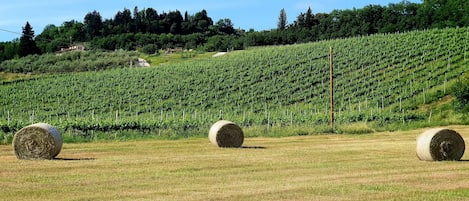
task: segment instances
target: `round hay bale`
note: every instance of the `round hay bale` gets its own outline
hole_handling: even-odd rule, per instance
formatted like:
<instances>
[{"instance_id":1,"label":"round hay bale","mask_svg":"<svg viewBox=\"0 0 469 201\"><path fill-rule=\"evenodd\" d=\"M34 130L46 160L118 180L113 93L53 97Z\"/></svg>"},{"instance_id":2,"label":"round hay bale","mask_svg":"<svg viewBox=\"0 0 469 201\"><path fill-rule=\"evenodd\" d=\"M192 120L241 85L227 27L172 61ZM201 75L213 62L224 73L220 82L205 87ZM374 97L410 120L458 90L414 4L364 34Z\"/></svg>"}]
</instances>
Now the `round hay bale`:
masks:
<instances>
[{"instance_id":1,"label":"round hay bale","mask_svg":"<svg viewBox=\"0 0 469 201\"><path fill-rule=\"evenodd\" d=\"M224 120L220 120L211 126L209 133L209 139L211 143L218 146L219 147L239 147L243 144L244 138L244 134L242 130L239 126L232 122Z\"/></svg>"},{"instance_id":2,"label":"round hay bale","mask_svg":"<svg viewBox=\"0 0 469 201\"><path fill-rule=\"evenodd\" d=\"M431 161L454 160L460 160L464 153L465 149L465 143L463 139L460 134L453 130L445 128L433 128L435 129L430 129L421 134L417 138L417 144L416 149L417 155L420 160Z\"/></svg>"},{"instance_id":3,"label":"round hay bale","mask_svg":"<svg viewBox=\"0 0 469 201\"><path fill-rule=\"evenodd\" d=\"M20 130L14 135L13 144L15 154L18 159L52 159L60 153L62 146L62 138L60 134L56 128L51 125L44 123L37 123L25 127Z\"/></svg>"}]
</instances>

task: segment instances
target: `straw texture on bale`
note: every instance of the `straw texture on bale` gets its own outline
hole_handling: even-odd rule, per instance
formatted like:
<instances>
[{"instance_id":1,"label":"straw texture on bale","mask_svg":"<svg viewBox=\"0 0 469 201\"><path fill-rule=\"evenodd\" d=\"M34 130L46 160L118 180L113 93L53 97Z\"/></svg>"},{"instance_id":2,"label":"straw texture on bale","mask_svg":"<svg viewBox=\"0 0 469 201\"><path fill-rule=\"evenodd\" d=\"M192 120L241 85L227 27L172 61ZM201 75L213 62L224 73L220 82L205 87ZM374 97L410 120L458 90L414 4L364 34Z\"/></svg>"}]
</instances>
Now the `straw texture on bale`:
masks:
<instances>
[{"instance_id":1,"label":"straw texture on bale","mask_svg":"<svg viewBox=\"0 0 469 201\"><path fill-rule=\"evenodd\" d=\"M453 130L444 128L433 128L435 129L430 129L421 134L417 138L417 145L416 149L417 155L420 160L431 161L454 160L460 160L464 153L465 149L465 143L463 139L460 134Z\"/></svg>"},{"instance_id":2,"label":"straw texture on bale","mask_svg":"<svg viewBox=\"0 0 469 201\"><path fill-rule=\"evenodd\" d=\"M232 122L224 120L220 120L211 126L209 133L209 139L211 143L219 147L241 147L243 143L244 139L244 134L242 130L239 126Z\"/></svg>"},{"instance_id":3,"label":"straw texture on bale","mask_svg":"<svg viewBox=\"0 0 469 201\"><path fill-rule=\"evenodd\" d=\"M37 123L25 127L20 130L14 135L13 144L15 154L18 159L52 159L60 153L62 146L62 138L60 134L56 128L51 125L44 123Z\"/></svg>"}]
</instances>

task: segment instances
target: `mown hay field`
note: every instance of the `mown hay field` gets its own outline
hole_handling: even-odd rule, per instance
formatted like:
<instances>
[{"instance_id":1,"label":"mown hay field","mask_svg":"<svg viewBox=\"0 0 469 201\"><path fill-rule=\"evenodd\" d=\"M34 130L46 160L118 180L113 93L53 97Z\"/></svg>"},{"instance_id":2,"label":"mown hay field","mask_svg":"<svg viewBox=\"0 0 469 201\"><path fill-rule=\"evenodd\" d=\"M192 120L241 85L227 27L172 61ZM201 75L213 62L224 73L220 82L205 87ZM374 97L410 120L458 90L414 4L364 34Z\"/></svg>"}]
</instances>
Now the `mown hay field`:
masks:
<instances>
[{"instance_id":1,"label":"mown hay field","mask_svg":"<svg viewBox=\"0 0 469 201\"><path fill-rule=\"evenodd\" d=\"M242 148L219 148L211 144L208 139L202 138L179 140L157 140L64 144L57 160L18 160L15 156L11 145L0 145L0 200L465 200L469 199L469 154L464 154L461 161L428 162L419 160L416 155L416 137L426 129L412 131L379 133L360 135L321 135L275 138L246 138ZM469 142L469 126L449 126L461 134L465 140Z\"/></svg>"}]
</instances>

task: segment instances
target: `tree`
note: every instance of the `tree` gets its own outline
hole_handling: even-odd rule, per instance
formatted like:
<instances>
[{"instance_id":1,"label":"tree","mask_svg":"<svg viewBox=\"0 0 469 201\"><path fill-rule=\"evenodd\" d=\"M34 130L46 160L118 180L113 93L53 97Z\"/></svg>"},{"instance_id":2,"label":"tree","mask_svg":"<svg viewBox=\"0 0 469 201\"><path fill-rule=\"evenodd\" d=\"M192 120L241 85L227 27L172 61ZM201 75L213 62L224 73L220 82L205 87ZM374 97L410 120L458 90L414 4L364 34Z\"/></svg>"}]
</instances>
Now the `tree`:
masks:
<instances>
[{"instance_id":1,"label":"tree","mask_svg":"<svg viewBox=\"0 0 469 201\"><path fill-rule=\"evenodd\" d=\"M287 16L286 12L284 8L282 8L280 12L279 19L277 26L277 29L280 30L284 30L286 29L287 21Z\"/></svg>"},{"instance_id":2,"label":"tree","mask_svg":"<svg viewBox=\"0 0 469 201\"><path fill-rule=\"evenodd\" d=\"M225 34L230 35L235 33L235 28L234 30L233 24L230 19L226 18L225 19L221 19L217 22L216 27L218 34Z\"/></svg>"},{"instance_id":3,"label":"tree","mask_svg":"<svg viewBox=\"0 0 469 201\"><path fill-rule=\"evenodd\" d=\"M83 23L73 20L65 22L64 22L61 29L58 30L61 30L67 39L71 39L74 41L79 41L81 42L85 40L84 25Z\"/></svg>"},{"instance_id":4,"label":"tree","mask_svg":"<svg viewBox=\"0 0 469 201\"><path fill-rule=\"evenodd\" d=\"M18 56L18 43L19 45L18 39L13 40L15 41L9 42L0 42L0 62L7 60L12 59ZM0 71L4 70L6 69L2 69L2 67L0 64Z\"/></svg>"},{"instance_id":5,"label":"tree","mask_svg":"<svg viewBox=\"0 0 469 201\"><path fill-rule=\"evenodd\" d=\"M207 31L209 27L213 25L213 21L208 15L206 10L203 10L195 14L193 24L194 22L195 27L195 31L201 33Z\"/></svg>"},{"instance_id":6,"label":"tree","mask_svg":"<svg viewBox=\"0 0 469 201\"><path fill-rule=\"evenodd\" d=\"M85 16L84 21L84 25L85 33L87 38L90 39L94 38L96 36L101 36L101 30L103 25L102 18L100 14L100 13L95 10L95 11L89 13Z\"/></svg>"},{"instance_id":7,"label":"tree","mask_svg":"<svg viewBox=\"0 0 469 201\"><path fill-rule=\"evenodd\" d=\"M145 19L144 21L146 28L145 32L148 33L157 33L159 28L158 21L159 21L159 17L158 13L155 9L151 8L147 8L145 11Z\"/></svg>"},{"instance_id":8,"label":"tree","mask_svg":"<svg viewBox=\"0 0 469 201\"><path fill-rule=\"evenodd\" d=\"M57 42L56 37L60 37L60 29L54 25L52 24L48 24L44 29L41 34L40 34L35 38L37 42L37 46L41 49L41 52L45 52L44 53L56 51L59 47L60 45L56 44ZM66 45L66 43L62 44L62 45Z\"/></svg>"},{"instance_id":9,"label":"tree","mask_svg":"<svg viewBox=\"0 0 469 201\"><path fill-rule=\"evenodd\" d=\"M177 11L172 11L168 13L166 17L163 21L163 23L166 27L167 29L167 33L177 34L181 34L181 25L184 19L183 18L179 10L175 10ZM169 26L169 30L168 28Z\"/></svg>"},{"instance_id":10,"label":"tree","mask_svg":"<svg viewBox=\"0 0 469 201\"><path fill-rule=\"evenodd\" d=\"M295 23L293 23L295 27L302 28L307 27L305 18L305 14L303 13L302 13L298 15L296 21L293 22Z\"/></svg>"},{"instance_id":11,"label":"tree","mask_svg":"<svg viewBox=\"0 0 469 201\"><path fill-rule=\"evenodd\" d=\"M22 57L33 54L39 54L40 52L39 48L37 46L35 41L34 40L34 33L33 29L29 23L30 22L26 22L26 24L23 28L22 37L21 35L19 46L19 56Z\"/></svg>"},{"instance_id":12,"label":"tree","mask_svg":"<svg viewBox=\"0 0 469 201\"><path fill-rule=\"evenodd\" d=\"M194 28L196 26L192 23L193 19L192 19L193 17L189 15L190 14L186 11L184 15L184 20L181 25L182 31L185 34L190 34L194 32Z\"/></svg>"},{"instance_id":13,"label":"tree","mask_svg":"<svg viewBox=\"0 0 469 201\"><path fill-rule=\"evenodd\" d=\"M361 30L359 33L363 35L368 34L373 34L377 33L381 25L380 24L383 20L382 16L385 9L382 7L378 5L370 5L366 6L362 9L356 11L358 12L360 17L359 17L362 21Z\"/></svg>"},{"instance_id":14,"label":"tree","mask_svg":"<svg viewBox=\"0 0 469 201\"><path fill-rule=\"evenodd\" d=\"M142 17L144 13L139 11L137 6L134 7L133 16L133 23L132 32L135 33L143 32L145 29L143 25L143 19Z\"/></svg>"},{"instance_id":15,"label":"tree","mask_svg":"<svg viewBox=\"0 0 469 201\"><path fill-rule=\"evenodd\" d=\"M441 28L463 26L468 26L469 22L469 17L467 14L469 11L469 6L467 6L467 0L423 0L423 2L420 6L418 10L418 17L420 21L420 28Z\"/></svg>"},{"instance_id":16,"label":"tree","mask_svg":"<svg viewBox=\"0 0 469 201\"><path fill-rule=\"evenodd\" d=\"M315 16L312 12L312 10L309 6L308 9L306 13L304 18L306 26L309 28L313 26L318 24L319 22L315 17Z\"/></svg>"}]
</instances>

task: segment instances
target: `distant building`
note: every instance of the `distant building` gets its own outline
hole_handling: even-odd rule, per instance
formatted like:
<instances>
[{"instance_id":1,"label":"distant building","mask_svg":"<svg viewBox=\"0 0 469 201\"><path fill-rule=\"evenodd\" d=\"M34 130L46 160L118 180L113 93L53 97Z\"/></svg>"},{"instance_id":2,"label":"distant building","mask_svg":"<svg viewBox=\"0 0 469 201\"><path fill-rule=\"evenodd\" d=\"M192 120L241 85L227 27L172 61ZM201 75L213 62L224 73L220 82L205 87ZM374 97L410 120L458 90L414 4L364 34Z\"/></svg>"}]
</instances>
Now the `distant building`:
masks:
<instances>
[{"instance_id":1,"label":"distant building","mask_svg":"<svg viewBox=\"0 0 469 201\"><path fill-rule=\"evenodd\" d=\"M57 53L61 53L75 51L83 51L85 50L85 46L81 44L76 44L72 45L67 48L61 48L61 50Z\"/></svg>"},{"instance_id":2,"label":"distant building","mask_svg":"<svg viewBox=\"0 0 469 201\"><path fill-rule=\"evenodd\" d=\"M167 48L165 52L165 54L169 54L178 52L182 52L183 50L183 48L179 47L177 48Z\"/></svg>"}]
</instances>

